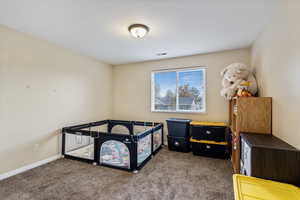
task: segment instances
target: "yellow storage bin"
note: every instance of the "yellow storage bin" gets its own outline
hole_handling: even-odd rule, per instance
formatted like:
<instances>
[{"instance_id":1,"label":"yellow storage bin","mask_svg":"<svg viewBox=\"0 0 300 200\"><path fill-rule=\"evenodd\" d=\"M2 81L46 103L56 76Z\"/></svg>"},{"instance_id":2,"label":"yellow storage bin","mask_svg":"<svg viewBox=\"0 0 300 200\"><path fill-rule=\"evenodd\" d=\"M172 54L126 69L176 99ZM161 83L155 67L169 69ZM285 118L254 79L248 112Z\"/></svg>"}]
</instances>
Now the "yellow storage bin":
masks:
<instances>
[{"instance_id":1,"label":"yellow storage bin","mask_svg":"<svg viewBox=\"0 0 300 200\"><path fill-rule=\"evenodd\" d=\"M222 122L211 122L197 121L193 121L189 124L191 125L206 126L222 126L227 127L227 124Z\"/></svg>"},{"instance_id":2,"label":"yellow storage bin","mask_svg":"<svg viewBox=\"0 0 300 200\"><path fill-rule=\"evenodd\" d=\"M226 141L226 137L228 134L227 124L223 122L208 122L192 121L190 124L190 135L194 138L192 139L201 140L205 140L218 142L222 142Z\"/></svg>"},{"instance_id":3,"label":"yellow storage bin","mask_svg":"<svg viewBox=\"0 0 300 200\"><path fill-rule=\"evenodd\" d=\"M193 139L191 136L190 141L190 142L199 143L212 144L219 145L223 145L227 146L228 144L226 141L222 142L218 142L206 140L199 140Z\"/></svg>"},{"instance_id":4,"label":"yellow storage bin","mask_svg":"<svg viewBox=\"0 0 300 200\"><path fill-rule=\"evenodd\" d=\"M300 200L300 190L298 187L291 185L278 182L261 179L253 177L246 176L234 174L233 177L234 188L235 200Z\"/></svg>"}]
</instances>

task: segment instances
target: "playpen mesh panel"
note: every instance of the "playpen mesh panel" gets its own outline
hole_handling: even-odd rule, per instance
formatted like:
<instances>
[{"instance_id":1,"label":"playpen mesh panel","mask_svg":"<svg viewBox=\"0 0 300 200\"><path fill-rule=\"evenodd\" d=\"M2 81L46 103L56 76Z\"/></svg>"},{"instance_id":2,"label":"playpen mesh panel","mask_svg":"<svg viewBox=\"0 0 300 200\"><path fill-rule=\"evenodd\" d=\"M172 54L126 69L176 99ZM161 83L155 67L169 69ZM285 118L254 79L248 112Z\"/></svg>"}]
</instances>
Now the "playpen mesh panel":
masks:
<instances>
[{"instance_id":1,"label":"playpen mesh panel","mask_svg":"<svg viewBox=\"0 0 300 200\"><path fill-rule=\"evenodd\" d=\"M125 168L130 169L130 156L129 151L126 145L121 142L114 140L110 140L105 142L101 145L100 154L100 164L104 164L112 166L122 167Z\"/></svg>"},{"instance_id":2,"label":"playpen mesh panel","mask_svg":"<svg viewBox=\"0 0 300 200\"><path fill-rule=\"evenodd\" d=\"M153 133L153 151L157 150L162 144L162 129L160 129L156 131Z\"/></svg>"},{"instance_id":3,"label":"playpen mesh panel","mask_svg":"<svg viewBox=\"0 0 300 200\"><path fill-rule=\"evenodd\" d=\"M150 134L146 136L140 139L139 138L138 145L138 157L137 162L138 160L138 166L146 159L151 155L151 134Z\"/></svg>"},{"instance_id":4,"label":"playpen mesh panel","mask_svg":"<svg viewBox=\"0 0 300 200\"><path fill-rule=\"evenodd\" d=\"M130 133L127 127L126 127L122 125L116 125L111 129L111 133L122 134L126 134L126 135L130 134ZM153 127L145 126L134 125L133 128L134 135L136 135L140 133L142 133L151 129Z\"/></svg>"},{"instance_id":5,"label":"playpen mesh panel","mask_svg":"<svg viewBox=\"0 0 300 200\"><path fill-rule=\"evenodd\" d=\"M111 130L112 133L123 134L130 134L129 130L128 129L128 128L122 125L115 125Z\"/></svg>"},{"instance_id":6,"label":"playpen mesh panel","mask_svg":"<svg viewBox=\"0 0 300 200\"><path fill-rule=\"evenodd\" d=\"M142 133L152 128L153 127L145 126L141 126L135 125L134 128L134 133L135 135L141 133Z\"/></svg>"},{"instance_id":7,"label":"playpen mesh panel","mask_svg":"<svg viewBox=\"0 0 300 200\"><path fill-rule=\"evenodd\" d=\"M89 136L86 136L78 134L70 134L66 133L65 136L65 154L68 155L80 158L91 159L89 160L94 160L94 138Z\"/></svg>"},{"instance_id":8,"label":"playpen mesh panel","mask_svg":"<svg viewBox=\"0 0 300 200\"><path fill-rule=\"evenodd\" d=\"M82 130L90 131L103 132L107 132L108 130L108 125L107 124L103 124L105 125L95 126L89 128L79 129Z\"/></svg>"}]
</instances>

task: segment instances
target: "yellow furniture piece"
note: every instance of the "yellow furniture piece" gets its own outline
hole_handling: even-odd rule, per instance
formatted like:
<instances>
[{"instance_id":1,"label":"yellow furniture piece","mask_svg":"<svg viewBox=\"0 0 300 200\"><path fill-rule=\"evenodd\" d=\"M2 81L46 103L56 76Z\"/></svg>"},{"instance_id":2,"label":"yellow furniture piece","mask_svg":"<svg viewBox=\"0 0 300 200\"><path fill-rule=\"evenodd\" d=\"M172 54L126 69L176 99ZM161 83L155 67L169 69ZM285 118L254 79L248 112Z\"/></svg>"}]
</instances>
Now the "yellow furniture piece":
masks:
<instances>
[{"instance_id":1,"label":"yellow furniture piece","mask_svg":"<svg viewBox=\"0 0 300 200\"><path fill-rule=\"evenodd\" d=\"M267 180L263 179L235 174L233 177L235 200L300 200L300 190L298 187L288 184L272 181Z\"/></svg>"},{"instance_id":2,"label":"yellow furniture piece","mask_svg":"<svg viewBox=\"0 0 300 200\"><path fill-rule=\"evenodd\" d=\"M189 124L192 125L207 126L222 126L227 127L227 124L222 122L205 122L197 121L193 121Z\"/></svg>"}]
</instances>

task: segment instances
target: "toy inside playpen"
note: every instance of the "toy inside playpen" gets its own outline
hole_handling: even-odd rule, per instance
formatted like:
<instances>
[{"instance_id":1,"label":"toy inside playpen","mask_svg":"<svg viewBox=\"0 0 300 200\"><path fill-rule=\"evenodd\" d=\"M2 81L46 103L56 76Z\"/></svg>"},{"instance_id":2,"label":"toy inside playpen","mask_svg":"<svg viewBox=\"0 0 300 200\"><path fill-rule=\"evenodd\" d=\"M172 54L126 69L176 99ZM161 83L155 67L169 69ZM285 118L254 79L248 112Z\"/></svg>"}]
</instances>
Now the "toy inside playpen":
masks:
<instances>
[{"instance_id":1,"label":"toy inside playpen","mask_svg":"<svg viewBox=\"0 0 300 200\"><path fill-rule=\"evenodd\" d=\"M128 170L133 171L140 169L160 148L163 144L163 124L161 123L127 121L113 120L105 120L96 122L63 128L62 132L63 134L63 155L67 158L75 159L90 162L101 165Z\"/></svg>"}]
</instances>

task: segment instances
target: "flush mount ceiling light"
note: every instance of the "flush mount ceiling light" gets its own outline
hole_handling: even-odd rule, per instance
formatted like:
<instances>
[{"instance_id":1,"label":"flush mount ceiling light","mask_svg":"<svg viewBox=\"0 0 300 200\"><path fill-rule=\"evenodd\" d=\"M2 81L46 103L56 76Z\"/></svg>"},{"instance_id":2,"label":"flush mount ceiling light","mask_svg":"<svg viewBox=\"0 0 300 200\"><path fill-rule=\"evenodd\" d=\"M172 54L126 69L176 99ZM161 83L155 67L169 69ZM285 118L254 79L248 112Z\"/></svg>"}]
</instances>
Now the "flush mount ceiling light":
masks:
<instances>
[{"instance_id":1,"label":"flush mount ceiling light","mask_svg":"<svg viewBox=\"0 0 300 200\"><path fill-rule=\"evenodd\" d=\"M141 38L145 36L149 31L149 27L145 26L147 25L139 24L133 24L129 26L128 29L132 36L136 38Z\"/></svg>"},{"instance_id":2,"label":"flush mount ceiling light","mask_svg":"<svg viewBox=\"0 0 300 200\"><path fill-rule=\"evenodd\" d=\"M160 56L166 56L167 54L167 52L161 52L163 53L158 53L155 55Z\"/></svg>"}]
</instances>

